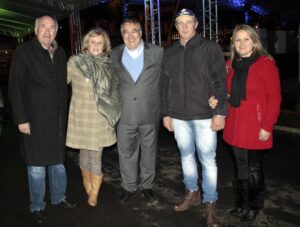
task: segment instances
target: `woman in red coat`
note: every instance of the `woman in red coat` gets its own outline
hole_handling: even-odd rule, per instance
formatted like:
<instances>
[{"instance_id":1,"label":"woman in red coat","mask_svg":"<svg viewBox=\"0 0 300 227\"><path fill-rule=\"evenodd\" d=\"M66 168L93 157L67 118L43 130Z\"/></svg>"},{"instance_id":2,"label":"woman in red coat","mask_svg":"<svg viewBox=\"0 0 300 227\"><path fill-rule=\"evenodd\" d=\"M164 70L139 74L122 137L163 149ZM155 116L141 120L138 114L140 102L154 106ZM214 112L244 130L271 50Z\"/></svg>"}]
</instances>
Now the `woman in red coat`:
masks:
<instances>
[{"instance_id":1,"label":"woman in red coat","mask_svg":"<svg viewBox=\"0 0 300 227\"><path fill-rule=\"evenodd\" d=\"M245 221L254 221L264 202L264 176L262 166L263 150L272 148L273 142L273 138L272 133L273 127L277 120L280 110L281 97L279 76L277 67L273 59L262 46L260 39L256 31L251 27L247 25L237 25L233 32L232 39L231 57L227 64L228 73L227 80L227 87L230 106L229 107L224 130L223 135L224 140L232 146L236 167L236 180L235 185L237 198L235 208L231 210L231 214ZM212 98L209 103L214 106Z\"/></svg>"}]
</instances>

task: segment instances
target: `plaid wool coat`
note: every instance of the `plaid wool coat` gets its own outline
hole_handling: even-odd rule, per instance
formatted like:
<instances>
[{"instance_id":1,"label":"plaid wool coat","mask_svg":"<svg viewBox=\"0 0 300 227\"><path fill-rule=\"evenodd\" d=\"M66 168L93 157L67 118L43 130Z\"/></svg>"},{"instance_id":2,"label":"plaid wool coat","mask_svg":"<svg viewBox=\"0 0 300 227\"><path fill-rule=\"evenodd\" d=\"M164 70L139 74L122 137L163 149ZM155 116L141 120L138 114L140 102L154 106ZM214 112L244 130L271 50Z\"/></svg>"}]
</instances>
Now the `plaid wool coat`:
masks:
<instances>
[{"instance_id":1,"label":"plaid wool coat","mask_svg":"<svg viewBox=\"0 0 300 227\"><path fill-rule=\"evenodd\" d=\"M72 148L79 149L94 150L94 151L99 149L99 147L105 147L113 145L116 141L115 129L111 127L106 118L97 111L97 107L94 95L92 81L83 76L81 72L77 69L74 63L71 58L68 63L67 67L68 77L68 83L71 83L72 91L72 95L70 104L69 113L67 132L66 145Z\"/></svg>"}]
</instances>

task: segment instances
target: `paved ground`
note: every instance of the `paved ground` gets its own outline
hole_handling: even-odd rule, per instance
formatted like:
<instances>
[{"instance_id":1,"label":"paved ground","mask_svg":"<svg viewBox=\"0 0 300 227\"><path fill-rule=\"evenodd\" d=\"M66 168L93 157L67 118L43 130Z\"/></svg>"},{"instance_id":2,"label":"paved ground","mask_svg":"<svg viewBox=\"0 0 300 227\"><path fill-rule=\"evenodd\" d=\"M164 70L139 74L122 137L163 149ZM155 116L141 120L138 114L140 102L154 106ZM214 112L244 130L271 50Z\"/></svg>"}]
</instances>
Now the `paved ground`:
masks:
<instances>
[{"instance_id":1,"label":"paved ground","mask_svg":"<svg viewBox=\"0 0 300 227\"><path fill-rule=\"evenodd\" d=\"M184 226L188 227L205 226L205 220L201 215L201 206L197 206L183 213L175 213L172 209L173 204L182 194L184 190L181 180L181 172L178 153L172 136L161 130L160 140L157 161L157 176L154 189L158 199L151 203L147 203L139 192L125 206L119 203L120 176L118 168L116 147L105 150L103 160L104 164L105 180L101 189L100 204L95 208L89 208L85 203L86 199L81 182L80 172L77 164L78 154L75 150L67 152L68 192L69 197L79 205L78 209L66 210L56 208L49 204L48 195L46 211L47 221L45 226L55 227L66 226L78 227L85 226L89 227L100 226L116 226L125 227L129 226L144 227L150 226L157 227L175 227ZM219 206L224 226L284 226L289 227L300 226L300 193L299 168L300 158L299 153L300 135L276 131L275 136L275 148L265 154L265 168L267 187L267 192L265 208L259 215L256 223L246 225L231 217L227 213L233 201L233 194L231 186L233 171L232 162L227 146L220 141L218 151L219 183L219 191L220 195ZM27 208L28 196L27 182L25 168L18 154L18 146L15 128L11 125L5 124L3 137L0 139L1 147L0 174L0 194L1 198L0 209L1 216L0 221L0 226L34 226Z\"/></svg>"},{"instance_id":2,"label":"paved ground","mask_svg":"<svg viewBox=\"0 0 300 227\"><path fill-rule=\"evenodd\" d=\"M66 163L68 178L68 196L78 204L78 208L71 210L59 209L49 204L48 191L47 193L46 222L44 226L55 227L94 227L99 226L110 227L114 226L119 227L187 227L206 226L201 213L201 206L196 206L183 213L175 213L172 208L175 202L180 198L184 191L181 176L181 171L178 152L172 135L161 129L159 139L159 148L157 158L157 176L154 188L157 198L153 203L147 203L139 192L125 205L119 204L120 179L117 154L115 145L104 151L103 161L105 176L104 184L101 189L100 202L96 208L91 208L86 205L86 199L82 185L78 163L78 151L68 150ZM265 207L259 215L255 223L242 223L227 214L232 205L234 196L231 185L233 173L233 167L229 149L221 140L221 134L219 134L218 155L219 179L219 189L220 199L218 203L223 226L238 226L291 227L300 226L300 173L299 169L300 157L299 151L300 145L300 86L295 79L289 79L282 82L284 100L280 117L275 133L275 144L273 150L266 152L264 165L267 188ZM29 227L34 226L28 208L28 188L25 167L19 156L18 145L18 139L16 129L9 120L3 123L3 133L0 139L0 226L7 227Z\"/></svg>"}]
</instances>

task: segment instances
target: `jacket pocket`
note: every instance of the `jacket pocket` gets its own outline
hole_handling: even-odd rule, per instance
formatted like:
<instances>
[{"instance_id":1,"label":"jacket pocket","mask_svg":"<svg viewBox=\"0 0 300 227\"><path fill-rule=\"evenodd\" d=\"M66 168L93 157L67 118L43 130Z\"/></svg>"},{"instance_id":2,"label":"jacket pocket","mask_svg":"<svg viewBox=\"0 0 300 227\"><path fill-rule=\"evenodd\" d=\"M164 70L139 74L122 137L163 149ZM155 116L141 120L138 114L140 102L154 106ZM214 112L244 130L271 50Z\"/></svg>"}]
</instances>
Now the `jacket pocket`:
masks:
<instances>
[{"instance_id":1,"label":"jacket pocket","mask_svg":"<svg viewBox=\"0 0 300 227\"><path fill-rule=\"evenodd\" d=\"M262 118L261 109L259 104L257 104L256 108L257 114L257 118L259 123L260 123Z\"/></svg>"}]
</instances>

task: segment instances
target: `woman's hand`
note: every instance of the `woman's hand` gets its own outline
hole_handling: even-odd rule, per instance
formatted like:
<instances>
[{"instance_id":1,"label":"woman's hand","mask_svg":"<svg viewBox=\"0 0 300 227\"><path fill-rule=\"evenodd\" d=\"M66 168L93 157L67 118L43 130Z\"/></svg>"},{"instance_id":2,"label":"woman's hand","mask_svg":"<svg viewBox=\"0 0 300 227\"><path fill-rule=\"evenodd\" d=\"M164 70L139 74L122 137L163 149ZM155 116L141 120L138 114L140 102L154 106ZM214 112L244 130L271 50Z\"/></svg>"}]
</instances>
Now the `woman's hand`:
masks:
<instances>
[{"instance_id":1,"label":"woman's hand","mask_svg":"<svg viewBox=\"0 0 300 227\"><path fill-rule=\"evenodd\" d=\"M267 141L270 137L271 133L261 128L259 132L259 140L262 141Z\"/></svg>"},{"instance_id":2,"label":"woman's hand","mask_svg":"<svg viewBox=\"0 0 300 227\"><path fill-rule=\"evenodd\" d=\"M209 104L212 109L215 109L218 103L218 100L214 97L216 96L211 96L208 101Z\"/></svg>"}]
</instances>

